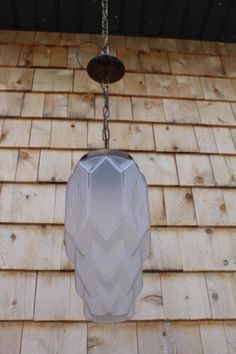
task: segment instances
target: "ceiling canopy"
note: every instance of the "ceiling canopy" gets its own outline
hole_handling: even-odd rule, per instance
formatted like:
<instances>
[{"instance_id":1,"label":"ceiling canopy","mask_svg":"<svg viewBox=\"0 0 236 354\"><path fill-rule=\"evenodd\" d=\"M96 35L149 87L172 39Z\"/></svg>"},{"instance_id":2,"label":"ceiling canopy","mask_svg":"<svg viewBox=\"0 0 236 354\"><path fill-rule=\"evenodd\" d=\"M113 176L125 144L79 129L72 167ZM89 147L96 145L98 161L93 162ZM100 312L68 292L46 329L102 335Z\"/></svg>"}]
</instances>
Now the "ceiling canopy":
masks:
<instances>
[{"instance_id":1,"label":"ceiling canopy","mask_svg":"<svg viewBox=\"0 0 236 354\"><path fill-rule=\"evenodd\" d=\"M109 8L110 33L125 35L163 37L236 42L236 0L110 0ZM91 33L100 32L100 0L12 0L10 1L0 1L0 29L7 29L34 30L51 31Z\"/></svg>"}]
</instances>

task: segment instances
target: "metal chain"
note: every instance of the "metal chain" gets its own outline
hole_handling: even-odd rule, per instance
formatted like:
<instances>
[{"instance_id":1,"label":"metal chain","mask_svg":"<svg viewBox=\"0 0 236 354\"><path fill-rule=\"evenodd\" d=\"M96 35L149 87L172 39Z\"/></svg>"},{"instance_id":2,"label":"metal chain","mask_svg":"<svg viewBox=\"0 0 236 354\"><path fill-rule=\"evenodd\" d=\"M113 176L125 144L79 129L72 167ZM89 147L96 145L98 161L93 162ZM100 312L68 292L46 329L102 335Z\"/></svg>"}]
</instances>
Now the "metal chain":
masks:
<instances>
[{"instance_id":1,"label":"metal chain","mask_svg":"<svg viewBox=\"0 0 236 354\"><path fill-rule=\"evenodd\" d=\"M102 83L101 82L101 86L103 93L104 100L103 115L103 123L102 138L104 142L105 146L105 149L109 149L110 133L108 120L110 116L109 103L109 81L105 76L104 79ZM104 41L103 53L106 55L109 55L109 33L108 12L108 0L101 0L102 10L102 37Z\"/></svg>"},{"instance_id":2,"label":"metal chain","mask_svg":"<svg viewBox=\"0 0 236 354\"><path fill-rule=\"evenodd\" d=\"M109 83L110 82L106 81L100 84L103 91L104 102L103 113L103 123L102 138L104 142L105 148L105 149L109 149L110 133L108 120L110 116L109 103Z\"/></svg>"},{"instance_id":3,"label":"metal chain","mask_svg":"<svg viewBox=\"0 0 236 354\"><path fill-rule=\"evenodd\" d=\"M103 47L104 54L109 54L109 32L108 15L108 0L101 0L102 6L102 37L104 41L104 49Z\"/></svg>"}]
</instances>

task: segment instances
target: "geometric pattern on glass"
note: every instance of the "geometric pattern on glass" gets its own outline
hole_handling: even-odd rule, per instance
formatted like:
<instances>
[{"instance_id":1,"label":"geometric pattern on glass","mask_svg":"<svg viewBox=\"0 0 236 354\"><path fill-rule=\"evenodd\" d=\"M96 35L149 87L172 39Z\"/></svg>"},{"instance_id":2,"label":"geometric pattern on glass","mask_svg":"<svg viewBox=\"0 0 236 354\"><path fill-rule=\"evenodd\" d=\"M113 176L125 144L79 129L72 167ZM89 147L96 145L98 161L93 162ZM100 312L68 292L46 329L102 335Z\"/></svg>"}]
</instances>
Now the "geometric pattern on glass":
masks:
<instances>
[{"instance_id":1,"label":"geometric pattern on glass","mask_svg":"<svg viewBox=\"0 0 236 354\"><path fill-rule=\"evenodd\" d=\"M130 319L134 314L135 299L142 289L142 273L143 261L149 256L151 247L149 206L146 180L131 156L120 151L110 150L102 150L87 154L81 158L67 184L66 197L65 232L65 241L67 257L75 264L75 280L76 290L84 302L84 314L88 320L98 322L118 322Z\"/></svg>"}]
</instances>

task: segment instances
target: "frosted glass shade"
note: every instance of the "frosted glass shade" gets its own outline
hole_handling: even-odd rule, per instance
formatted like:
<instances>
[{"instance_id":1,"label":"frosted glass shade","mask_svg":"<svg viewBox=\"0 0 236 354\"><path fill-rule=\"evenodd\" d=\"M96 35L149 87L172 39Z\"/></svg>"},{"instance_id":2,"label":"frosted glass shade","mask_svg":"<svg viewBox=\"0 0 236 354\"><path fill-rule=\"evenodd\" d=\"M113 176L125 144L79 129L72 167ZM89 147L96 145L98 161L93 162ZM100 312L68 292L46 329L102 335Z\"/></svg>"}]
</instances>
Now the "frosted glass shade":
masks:
<instances>
[{"instance_id":1,"label":"frosted glass shade","mask_svg":"<svg viewBox=\"0 0 236 354\"><path fill-rule=\"evenodd\" d=\"M142 263L150 255L150 224L148 198L146 181L133 159L129 155L119 151L102 150L87 154L81 158L67 184L66 199L65 232L65 238L66 250L68 257L75 265L75 278L76 290L84 301L84 314L87 319L96 322L118 322L130 319L134 314L135 299L142 289Z\"/></svg>"}]
</instances>

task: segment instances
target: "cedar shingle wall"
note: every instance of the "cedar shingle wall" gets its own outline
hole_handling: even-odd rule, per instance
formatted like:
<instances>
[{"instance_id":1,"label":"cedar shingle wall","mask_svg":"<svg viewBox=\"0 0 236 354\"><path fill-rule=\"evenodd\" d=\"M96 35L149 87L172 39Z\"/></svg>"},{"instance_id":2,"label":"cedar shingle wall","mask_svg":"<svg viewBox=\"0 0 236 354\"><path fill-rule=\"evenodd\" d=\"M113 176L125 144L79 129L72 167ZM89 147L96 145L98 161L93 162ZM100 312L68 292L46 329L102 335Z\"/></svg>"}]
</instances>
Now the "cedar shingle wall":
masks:
<instances>
[{"instance_id":1,"label":"cedar shingle wall","mask_svg":"<svg viewBox=\"0 0 236 354\"><path fill-rule=\"evenodd\" d=\"M75 294L72 267L65 255L63 239L65 184L78 160L86 151L102 147L101 132L102 99L100 87L89 78L76 62L76 46L89 39L100 41L100 36L70 34L0 31L0 183L0 354L52 353L71 354L99 353L160 354L236 354L236 183L236 45L230 44L142 38L116 37L111 38L112 49L124 62L128 71L123 80L111 86L111 147L129 151L136 160L147 178L150 198L152 230L152 255L144 264L144 288L137 301L135 318L130 323L114 325L87 324L84 319L81 299ZM80 59L83 65L96 54L97 48L88 44L80 49Z\"/></svg>"}]
</instances>

